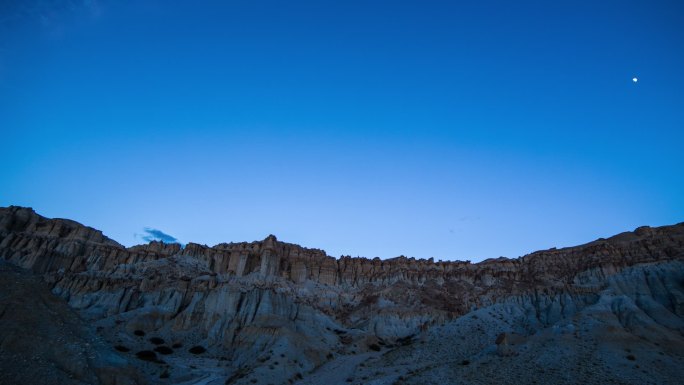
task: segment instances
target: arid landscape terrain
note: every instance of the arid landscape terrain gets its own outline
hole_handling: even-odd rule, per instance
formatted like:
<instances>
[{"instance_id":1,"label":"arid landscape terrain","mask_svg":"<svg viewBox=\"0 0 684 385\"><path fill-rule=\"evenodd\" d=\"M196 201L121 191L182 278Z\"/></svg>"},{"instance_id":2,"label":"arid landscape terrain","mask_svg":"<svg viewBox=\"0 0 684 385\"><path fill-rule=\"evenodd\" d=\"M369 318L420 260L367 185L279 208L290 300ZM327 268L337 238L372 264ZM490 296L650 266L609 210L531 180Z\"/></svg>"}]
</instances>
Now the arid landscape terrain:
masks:
<instances>
[{"instance_id":1,"label":"arid landscape terrain","mask_svg":"<svg viewBox=\"0 0 684 385\"><path fill-rule=\"evenodd\" d=\"M0 0L0 337L0 385L612 385L684 385L684 21L684 0L584 1L491 0L483 1L376 1Z\"/></svg>"},{"instance_id":2,"label":"arid landscape terrain","mask_svg":"<svg viewBox=\"0 0 684 385\"><path fill-rule=\"evenodd\" d=\"M656 228L644 227L574 247L538 251L516 259L489 259L479 263L447 262L400 257L387 260L328 256L324 251L282 242L273 235L257 242L225 243L211 247L192 243L184 245L157 242L126 248L97 230L66 219L47 219L28 208L12 206L0 209L0 384L522 384L681 384L684 377L684 223Z\"/></svg>"}]
</instances>

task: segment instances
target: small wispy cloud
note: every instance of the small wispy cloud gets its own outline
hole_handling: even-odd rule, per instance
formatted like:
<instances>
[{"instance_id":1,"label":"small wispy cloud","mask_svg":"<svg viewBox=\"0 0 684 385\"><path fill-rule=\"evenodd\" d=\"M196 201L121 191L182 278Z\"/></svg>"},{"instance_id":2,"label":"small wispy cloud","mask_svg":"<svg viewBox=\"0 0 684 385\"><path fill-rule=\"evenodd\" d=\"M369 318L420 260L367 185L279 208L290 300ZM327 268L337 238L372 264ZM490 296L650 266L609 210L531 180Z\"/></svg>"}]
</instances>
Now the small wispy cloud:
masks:
<instances>
[{"instance_id":1,"label":"small wispy cloud","mask_svg":"<svg viewBox=\"0 0 684 385\"><path fill-rule=\"evenodd\" d=\"M142 234L134 234L136 238L139 238L146 242L159 241L166 243L180 243L177 238L170 235L158 229L153 228L149 227L145 227Z\"/></svg>"},{"instance_id":2,"label":"small wispy cloud","mask_svg":"<svg viewBox=\"0 0 684 385\"><path fill-rule=\"evenodd\" d=\"M11 28L21 25L29 24L32 28L40 27L50 38L62 38L73 19L84 19L94 21L98 20L103 14L104 9L103 2L99 0L9 0L5 1L0 0L0 34L12 32Z\"/></svg>"}]
</instances>

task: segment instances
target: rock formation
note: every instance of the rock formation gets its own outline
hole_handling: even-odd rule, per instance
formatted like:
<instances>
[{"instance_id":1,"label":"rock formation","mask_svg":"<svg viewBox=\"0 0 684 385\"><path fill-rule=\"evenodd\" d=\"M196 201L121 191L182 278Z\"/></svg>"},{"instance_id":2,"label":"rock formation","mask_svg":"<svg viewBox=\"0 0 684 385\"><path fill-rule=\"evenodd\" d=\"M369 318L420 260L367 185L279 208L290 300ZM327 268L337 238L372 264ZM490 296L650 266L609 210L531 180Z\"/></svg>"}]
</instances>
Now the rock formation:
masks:
<instances>
[{"instance_id":1,"label":"rock formation","mask_svg":"<svg viewBox=\"0 0 684 385\"><path fill-rule=\"evenodd\" d=\"M445 383L457 375L465 383L484 383L472 365L497 359L518 363L510 368L526 373L532 350L542 351L555 340L582 333L603 341L591 331L609 330L631 341L634 349L643 349L645 342L664 348L661 366L623 367L625 373L648 371L648 375L599 377L595 379L620 378L619 382L636 383L654 375L663 384L682 371L684 315L684 224L655 228L645 227L575 247L540 251L515 259L498 258L474 264L467 262L438 262L401 257L386 260L328 256L324 251L282 242L272 235L260 242L224 243L211 247L191 243L185 246L158 242L125 248L99 231L69 220L44 218L28 208L0 208L0 258L41 276L53 291L95 327L102 338L126 360L133 359L148 382L224 384L273 383ZM574 382L551 371L540 377L552 382ZM583 351L584 346L571 339L566 342L570 350ZM602 366L611 370L622 368L608 362ZM513 377L500 377L500 382L513 382ZM609 348L600 358L613 357ZM591 376L575 382L593 382Z\"/></svg>"}]
</instances>

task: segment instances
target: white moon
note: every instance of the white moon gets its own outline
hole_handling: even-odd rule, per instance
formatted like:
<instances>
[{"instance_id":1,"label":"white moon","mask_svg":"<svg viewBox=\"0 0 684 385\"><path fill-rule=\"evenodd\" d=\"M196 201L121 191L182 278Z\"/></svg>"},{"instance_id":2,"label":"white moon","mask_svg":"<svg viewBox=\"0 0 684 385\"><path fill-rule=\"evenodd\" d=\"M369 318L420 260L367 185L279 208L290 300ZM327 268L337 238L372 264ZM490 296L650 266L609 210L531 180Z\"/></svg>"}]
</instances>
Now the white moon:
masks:
<instances>
[{"instance_id":1,"label":"white moon","mask_svg":"<svg viewBox=\"0 0 684 385\"><path fill-rule=\"evenodd\" d=\"M638 82L638 78L637 77L633 77L632 80L635 84L636 83Z\"/></svg>"}]
</instances>

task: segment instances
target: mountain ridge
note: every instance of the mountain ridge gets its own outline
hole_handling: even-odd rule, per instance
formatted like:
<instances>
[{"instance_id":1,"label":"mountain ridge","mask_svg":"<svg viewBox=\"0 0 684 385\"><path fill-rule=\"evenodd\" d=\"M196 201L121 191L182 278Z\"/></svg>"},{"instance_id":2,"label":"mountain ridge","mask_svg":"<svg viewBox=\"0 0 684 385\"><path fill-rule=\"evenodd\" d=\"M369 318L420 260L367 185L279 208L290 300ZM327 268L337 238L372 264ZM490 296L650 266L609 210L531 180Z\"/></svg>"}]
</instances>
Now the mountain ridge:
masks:
<instances>
[{"instance_id":1,"label":"mountain ridge","mask_svg":"<svg viewBox=\"0 0 684 385\"><path fill-rule=\"evenodd\" d=\"M369 378L380 383L441 383L452 378L450 363L456 359L509 365L532 348L545 350L550 330L589 330L587 338L605 342L605 330L612 330L630 342L629 349L642 351L647 344L667 355L668 361L659 378L666 384L684 361L684 351L665 342L661 336L684 341L684 223L660 227L644 227L574 247L538 251L515 259L499 258L480 262L440 261L399 257L387 260L328 256L324 251L278 241L274 235L255 242L222 243L212 247L191 243L184 246L155 242L126 248L103 235L101 231L69 220L44 218L30 209L13 206L0 209L0 259L29 270L42 277L52 292L96 327L109 345L127 348L130 360L149 376L145 382L154 383L166 372L170 384L206 378L207 384L288 383L336 383L339 365L351 365L367 377L352 375L352 382L366 383ZM452 348L428 363L418 355L424 343L438 348L447 340ZM623 364L612 351L599 354L611 371ZM378 373L391 366L400 374L376 374L361 362L376 361ZM567 341L581 355L589 354L585 339ZM160 353L140 333L168 341ZM141 362L130 355L137 351L156 358ZM627 370L635 384L644 379L632 369ZM484 379L473 373L467 383L481 383ZM399 351L414 357L414 362L403 362ZM187 348L197 346L198 355ZM555 376L551 382L564 383Z\"/></svg>"},{"instance_id":2,"label":"mountain ridge","mask_svg":"<svg viewBox=\"0 0 684 385\"><path fill-rule=\"evenodd\" d=\"M344 260L354 260L392 262L406 260L431 263L436 265L461 264L469 264L476 265L507 261L517 261L541 254L559 252L601 244L607 242L623 240L638 235L646 234L653 229L677 227L684 227L684 222L657 227L641 226L632 231L625 231L606 238L602 237L579 245L556 248L540 249L518 257L503 257L489 258L476 262L468 260L442 260L434 261L434 257L430 258L423 258L409 257L402 255L384 259L377 257L372 258L361 256L342 255L338 257L328 255L324 249L304 246L279 240L276 235L270 234L262 240L235 242L221 242L213 246L192 242L182 245L178 243L166 243L162 241L152 241L147 243L134 245L127 247L104 235L101 231L73 220L62 218L46 218L37 213L32 207L10 206L8 207L0 207L0 212L12 211L23 212L22 215L33 215L43 222L67 224L74 227L86 229L100 236L104 242L98 242L117 246L121 249L128 251L136 251L140 250L149 251L158 251L163 253L176 252L187 248L199 250L213 249L218 250L230 250L236 247L244 248L256 245L269 244L276 243L309 251L315 253L320 253L337 261Z\"/></svg>"}]
</instances>

